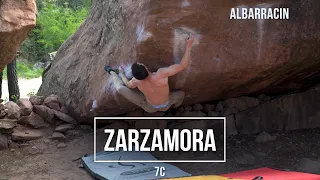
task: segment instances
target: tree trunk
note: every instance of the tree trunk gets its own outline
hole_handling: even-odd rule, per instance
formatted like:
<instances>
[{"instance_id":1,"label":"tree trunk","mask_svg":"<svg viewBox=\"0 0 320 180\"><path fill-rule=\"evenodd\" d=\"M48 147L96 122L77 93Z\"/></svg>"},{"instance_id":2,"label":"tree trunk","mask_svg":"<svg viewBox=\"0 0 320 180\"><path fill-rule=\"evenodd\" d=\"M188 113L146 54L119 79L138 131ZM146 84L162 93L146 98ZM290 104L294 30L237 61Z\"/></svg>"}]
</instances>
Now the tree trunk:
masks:
<instances>
[{"instance_id":1,"label":"tree trunk","mask_svg":"<svg viewBox=\"0 0 320 180\"><path fill-rule=\"evenodd\" d=\"M19 99L20 97L19 87L18 82L16 62L16 60L15 58L12 62L7 65L7 76L8 82L9 100L11 101L15 101Z\"/></svg>"},{"instance_id":2,"label":"tree trunk","mask_svg":"<svg viewBox=\"0 0 320 180\"><path fill-rule=\"evenodd\" d=\"M0 75L0 100L2 96L2 82L3 76L3 72L1 72Z\"/></svg>"}]
</instances>

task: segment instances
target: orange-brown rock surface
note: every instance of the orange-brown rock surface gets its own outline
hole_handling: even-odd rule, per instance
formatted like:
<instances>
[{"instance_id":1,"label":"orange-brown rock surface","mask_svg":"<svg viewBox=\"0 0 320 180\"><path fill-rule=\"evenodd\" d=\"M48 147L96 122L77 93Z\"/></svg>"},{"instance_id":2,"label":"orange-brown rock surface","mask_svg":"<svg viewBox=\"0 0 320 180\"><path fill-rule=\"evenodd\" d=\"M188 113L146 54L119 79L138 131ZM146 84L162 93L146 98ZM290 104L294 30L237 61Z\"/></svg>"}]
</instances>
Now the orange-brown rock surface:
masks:
<instances>
[{"instance_id":1,"label":"orange-brown rock surface","mask_svg":"<svg viewBox=\"0 0 320 180\"><path fill-rule=\"evenodd\" d=\"M49 70L44 74L43 83L39 92L44 95L57 94L69 109L71 113L82 121L92 122L91 116L115 115L127 112L136 106L128 102L115 91L110 77L103 68L107 63L115 67L121 65L126 67L128 76L130 76L129 67L134 61L139 61L154 69L180 62L185 48L184 40L187 33L191 32L196 35L196 39L189 68L170 79L170 85L172 89L183 89L186 93L184 104L196 103L261 92L266 93L272 93L310 87L320 76L320 3L316 0L285 0L281 1L269 0L236 0L232 1L218 0L134 0L106 1L94 0L90 15L75 34L61 46ZM230 20L230 10L237 7L290 7L290 20ZM95 108L95 114L89 110Z\"/></svg>"},{"instance_id":2,"label":"orange-brown rock surface","mask_svg":"<svg viewBox=\"0 0 320 180\"><path fill-rule=\"evenodd\" d=\"M0 3L0 71L2 71L6 65L12 61L15 55L18 50L20 45L26 38L29 33L36 24L36 7L35 0L1 0Z\"/></svg>"}]
</instances>

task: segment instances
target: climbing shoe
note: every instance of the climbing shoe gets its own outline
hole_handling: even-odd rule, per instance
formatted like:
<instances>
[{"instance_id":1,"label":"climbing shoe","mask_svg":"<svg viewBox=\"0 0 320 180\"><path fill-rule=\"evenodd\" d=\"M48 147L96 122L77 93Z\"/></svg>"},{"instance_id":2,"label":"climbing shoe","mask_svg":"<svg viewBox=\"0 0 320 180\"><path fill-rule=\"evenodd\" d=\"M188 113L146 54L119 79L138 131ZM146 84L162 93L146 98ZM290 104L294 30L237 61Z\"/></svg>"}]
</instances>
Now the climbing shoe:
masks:
<instances>
[{"instance_id":1,"label":"climbing shoe","mask_svg":"<svg viewBox=\"0 0 320 180\"><path fill-rule=\"evenodd\" d=\"M112 71L116 73L117 74L119 74L119 70L117 69L112 69L111 66L107 66L109 65L105 66L105 69L110 75L111 71Z\"/></svg>"}]
</instances>

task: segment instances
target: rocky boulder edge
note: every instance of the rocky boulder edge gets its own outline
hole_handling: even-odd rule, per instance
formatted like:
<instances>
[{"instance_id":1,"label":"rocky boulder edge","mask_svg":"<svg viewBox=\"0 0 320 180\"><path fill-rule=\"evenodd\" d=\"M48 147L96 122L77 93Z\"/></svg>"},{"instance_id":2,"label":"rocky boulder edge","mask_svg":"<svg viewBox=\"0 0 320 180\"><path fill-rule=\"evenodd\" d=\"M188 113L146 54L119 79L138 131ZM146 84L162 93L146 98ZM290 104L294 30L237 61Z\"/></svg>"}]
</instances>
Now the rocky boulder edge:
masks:
<instances>
[{"instance_id":1,"label":"rocky boulder edge","mask_svg":"<svg viewBox=\"0 0 320 180\"><path fill-rule=\"evenodd\" d=\"M26 98L22 98L17 101L17 103L10 101L5 104L0 104L0 149L4 149L8 148L24 146L25 142L39 139L44 137L53 136L49 139L58 140L59 144L66 139L62 137L71 130L75 129L78 124L76 120L67 114L66 106L61 106L56 95L51 95L47 97L39 96L32 96L28 99ZM57 134L59 135L57 139Z\"/></svg>"}]
</instances>

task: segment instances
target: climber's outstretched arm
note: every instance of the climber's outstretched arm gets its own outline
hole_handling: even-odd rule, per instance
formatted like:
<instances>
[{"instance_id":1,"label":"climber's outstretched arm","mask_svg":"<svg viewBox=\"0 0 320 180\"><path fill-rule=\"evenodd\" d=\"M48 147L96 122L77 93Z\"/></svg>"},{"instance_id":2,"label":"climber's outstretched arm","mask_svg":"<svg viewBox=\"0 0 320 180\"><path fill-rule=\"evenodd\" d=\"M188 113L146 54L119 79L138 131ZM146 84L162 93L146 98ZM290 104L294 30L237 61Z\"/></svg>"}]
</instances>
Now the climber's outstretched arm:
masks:
<instances>
[{"instance_id":1,"label":"climber's outstretched arm","mask_svg":"<svg viewBox=\"0 0 320 180\"><path fill-rule=\"evenodd\" d=\"M179 64L175 64L170 66L166 68L161 68L157 71L157 75L164 78L172 76L187 68L187 65L188 67L190 61L190 57L192 46L194 40L194 36L190 35L186 40L187 43L185 52L183 57L180 63Z\"/></svg>"},{"instance_id":2,"label":"climber's outstretched arm","mask_svg":"<svg viewBox=\"0 0 320 180\"><path fill-rule=\"evenodd\" d=\"M122 68L120 66L119 68L119 74L124 84L129 88L136 88L137 86L135 82L135 79L132 79L129 81L126 76L125 76Z\"/></svg>"}]
</instances>

